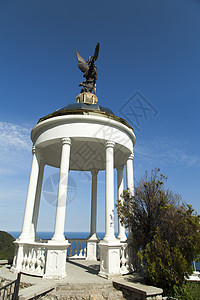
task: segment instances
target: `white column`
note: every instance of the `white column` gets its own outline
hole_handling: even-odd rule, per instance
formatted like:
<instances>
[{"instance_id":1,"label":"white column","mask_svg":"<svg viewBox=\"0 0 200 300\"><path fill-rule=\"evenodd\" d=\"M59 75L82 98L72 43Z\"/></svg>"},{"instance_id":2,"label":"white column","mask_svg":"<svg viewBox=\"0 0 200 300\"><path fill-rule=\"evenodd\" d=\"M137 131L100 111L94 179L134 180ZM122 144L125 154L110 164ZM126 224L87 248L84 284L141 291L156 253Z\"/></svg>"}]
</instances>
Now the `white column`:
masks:
<instances>
[{"instance_id":1,"label":"white column","mask_svg":"<svg viewBox=\"0 0 200 300\"><path fill-rule=\"evenodd\" d=\"M114 149L115 143L111 141L106 141L106 180L105 187L106 185L105 202L105 235L104 239L100 241L99 245L100 259L100 269L99 276L107 278L111 278L113 276L120 275L120 254L121 244L120 240L115 238L114 229Z\"/></svg>"},{"instance_id":2,"label":"white column","mask_svg":"<svg viewBox=\"0 0 200 300\"><path fill-rule=\"evenodd\" d=\"M38 219L39 209L41 197L41 192L43 179L44 169L44 161L41 161L40 164L39 169L39 173L37 187L36 193L35 202L33 213L32 226L32 233L33 239L37 238L36 234Z\"/></svg>"},{"instance_id":3,"label":"white column","mask_svg":"<svg viewBox=\"0 0 200 300\"><path fill-rule=\"evenodd\" d=\"M40 162L39 153L37 153L36 149L33 145L32 152L33 154L31 171L30 176L29 185L27 195L26 205L25 210L23 223L22 232L19 238L21 240L31 239L31 225L35 200L39 171L39 164Z\"/></svg>"},{"instance_id":4,"label":"white column","mask_svg":"<svg viewBox=\"0 0 200 300\"><path fill-rule=\"evenodd\" d=\"M92 175L92 185L91 202L91 219L90 234L90 238L95 239L93 238L97 239L96 230L96 225L97 207L97 178L98 172L97 170L93 170L91 171Z\"/></svg>"},{"instance_id":5,"label":"white column","mask_svg":"<svg viewBox=\"0 0 200 300\"><path fill-rule=\"evenodd\" d=\"M128 189L131 196L134 196L134 188L133 171L133 162L134 154L132 153L129 157L126 163L126 173L127 189ZM130 241L132 238L131 227L127 228L129 229L128 240ZM129 255L130 257L130 254Z\"/></svg>"},{"instance_id":6,"label":"white column","mask_svg":"<svg viewBox=\"0 0 200 300\"><path fill-rule=\"evenodd\" d=\"M86 260L96 261L97 259L97 245L98 239L96 233L96 224L97 206L97 177L98 171L94 169L94 170L91 171L92 175L92 183L91 202L91 218L90 231L90 235L87 241L87 253Z\"/></svg>"},{"instance_id":7,"label":"white column","mask_svg":"<svg viewBox=\"0 0 200 300\"><path fill-rule=\"evenodd\" d=\"M127 184L127 188L131 194L132 195L134 195L134 188L133 171L133 162L134 154L132 153L127 160L126 165L126 174Z\"/></svg>"},{"instance_id":8,"label":"white column","mask_svg":"<svg viewBox=\"0 0 200 300\"><path fill-rule=\"evenodd\" d=\"M114 149L115 143L111 141L107 141L106 144L106 169L105 196L105 235L104 240L109 241L115 240L114 227Z\"/></svg>"},{"instance_id":9,"label":"white column","mask_svg":"<svg viewBox=\"0 0 200 300\"><path fill-rule=\"evenodd\" d=\"M71 139L69 138L63 138L61 139L62 145L61 155L60 170L60 174L58 191L57 206L56 211L55 226L54 235L52 239L54 241L65 241L64 232L65 217L66 211L67 190L68 181L69 165L70 159L70 155Z\"/></svg>"},{"instance_id":10,"label":"white column","mask_svg":"<svg viewBox=\"0 0 200 300\"><path fill-rule=\"evenodd\" d=\"M121 200L123 203L123 197L121 196L123 193L124 188L123 179L123 166L117 169L117 174L118 190L118 200ZM127 238L125 232L125 227L121 224L119 214L118 216L118 234L117 238L121 241L125 241Z\"/></svg>"}]
</instances>

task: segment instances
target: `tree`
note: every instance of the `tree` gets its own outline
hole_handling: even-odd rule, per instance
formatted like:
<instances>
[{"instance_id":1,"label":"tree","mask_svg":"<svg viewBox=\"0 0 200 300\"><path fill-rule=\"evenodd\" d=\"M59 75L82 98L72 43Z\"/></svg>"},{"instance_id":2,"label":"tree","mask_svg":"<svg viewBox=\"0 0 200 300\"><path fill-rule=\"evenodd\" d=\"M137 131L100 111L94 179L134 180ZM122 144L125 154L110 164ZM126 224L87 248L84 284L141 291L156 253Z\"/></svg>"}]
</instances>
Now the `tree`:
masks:
<instances>
[{"instance_id":1,"label":"tree","mask_svg":"<svg viewBox=\"0 0 200 300\"><path fill-rule=\"evenodd\" d=\"M2 231L0 231L0 260L6 259L9 260L13 259L14 253L14 245L13 243L14 239L9 233Z\"/></svg>"},{"instance_id":2,"label":"tree","mask_svg":"<svg viewBox=\"0 0 200 300\"><path fill-rule=\"evenodd\" d=\"M150 176L146 173L136 185L134 197L130 196L129 191L124 191L123 195L124 201L118 201L118 211L121 217L122 221L127 227L131 227L132 236L131 245L133 256L132 263L136 270L142 272L149 283L162 287L166 291L172 290L174 285L179 286L184 282L185 277L192 273L192 261L197 259L200 253L200 217L194 211L191 205L181 204L181 197L163 186L168 179L162 174L158 168L152 171Z\"/></svg>"}]
</instances>

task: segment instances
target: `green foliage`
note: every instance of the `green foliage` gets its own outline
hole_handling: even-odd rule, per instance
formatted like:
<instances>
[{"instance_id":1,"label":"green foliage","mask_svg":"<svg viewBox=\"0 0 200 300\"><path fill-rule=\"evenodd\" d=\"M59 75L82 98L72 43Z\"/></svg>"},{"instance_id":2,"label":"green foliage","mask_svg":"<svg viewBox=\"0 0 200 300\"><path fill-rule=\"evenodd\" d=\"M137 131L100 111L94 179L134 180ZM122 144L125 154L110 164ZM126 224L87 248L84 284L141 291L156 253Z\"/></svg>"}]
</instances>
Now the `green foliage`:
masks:
<instances>
[{"instance_id":1,"label":"green foliage","mask_svg":"<svg viewBox=\"0 0 200 300\"><path fill-rule=\"evenodd\" d=\"M124 201L118 201L118 211L124 224L132 228L132 251L134 254L132 263L137 270L143 272L149 283L161 287L170 294L176 286L182 287L185 281L184 278L192 273L192 261L197 259L200 252L200 218L194 211L191 205L185 205L181 203L181 197L164 187L167 178L157 169L152 172L150 177L146 172L144 177L136 185L134 197L130 197L129 191L124 191L123 195Z\"/></svg>"},{"instance_id":2,"label":"green foliage","mask_svg":"<svg viewBox=\"0 0 200 300\"><path fill-rule=\"evenodd\" d=\"M138 253L142 263L148 265L146 270L148 277L148 283L162 287L168 294L172 290L174 285L182 285L184 281L184 276L187 269L187 273L192 272L192 265L188 264L187 260L181 252L179 248L175 246L173 247L170 246L168 241L164 240L164 242L161 237L160 231L159 229L154 238L151 242L147 244L146 249Z\"/></svg>"},{"instance_id":3,"label":"green foliage","mask_svg":"<svg viewBox=\"0 0 200 300\"><path fill-rule=\"evenodd\" d=\"M14 253L14 245L13 243L14 239L11 235L6 232L2 231L0 231L0 260L7 259L9 259L7 260L13 259Z\"/></svg>"},{"instance_id":4,"label":"green foliage","mask_svg":"<svg viewBox=\"0 0 200 300\"><path fill-rule=\"evenodd\" d=\"M185 283L179 287L175 286L173 288L173 297L174 297L180 300L200 300L200 284L197 282L187 282Z\"/></svg>"}]
</instances>

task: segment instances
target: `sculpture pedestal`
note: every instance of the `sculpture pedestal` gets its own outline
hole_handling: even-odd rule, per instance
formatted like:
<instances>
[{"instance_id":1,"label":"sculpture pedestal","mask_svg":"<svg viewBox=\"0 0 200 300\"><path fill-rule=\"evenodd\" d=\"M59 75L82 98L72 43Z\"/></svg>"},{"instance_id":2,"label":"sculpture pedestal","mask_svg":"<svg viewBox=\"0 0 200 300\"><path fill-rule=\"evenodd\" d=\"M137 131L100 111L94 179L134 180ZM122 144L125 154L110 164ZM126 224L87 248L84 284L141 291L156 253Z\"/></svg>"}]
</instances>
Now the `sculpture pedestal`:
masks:
<instances>
[{"instance_id":1,"label":"sculpture pedestal","mask_svg":"<svg viewBox=\"0 0 200 300\"><path fill-rule=\"evenodd\" d=\"M94 94L90 93L82 92L84 93L81 93L76 97L77 103L95 104L98 102L98 98Z\"/></svg>"},{"instance_id":2,"label":"sculpture pedestal","mask_svg":"<svg viewBox=\"0 0 200 300\"><path fill-rule=\"evenodd\" d=\"M87 242L87 255L86 260L95 261L97 261L97 248L98 238L96 237L92 237L88 239Z\"/></svg>"},{"instance_id":3,"label":"sculpture pedestal","mask_svg":"<svg viewBox=\"0 0 200 300\"><path fill-rule=\"evenodd\" d=\"M121 245L120 241L116 240L117 241L106 241L102 240L99 244L100 258L100 271L98 275L105 278L109 279L113 277L121 275L120 270L120 253Z\"/></svg>"},{"instance_id":4,"label":"sculpture pedestal","mask_svg":"<svg viewBox=\"0 0 200 300\"><path fill-rule=\"evenodd\" d=\"M60 279L66 277L66 265L67 249L69 245L69 242L67 241L60 243L52 242L52 241L47 244L45 248L46 252L46 256L45 273L43 277L43 278L52 279Z\"/></svg>"}]
</instances>

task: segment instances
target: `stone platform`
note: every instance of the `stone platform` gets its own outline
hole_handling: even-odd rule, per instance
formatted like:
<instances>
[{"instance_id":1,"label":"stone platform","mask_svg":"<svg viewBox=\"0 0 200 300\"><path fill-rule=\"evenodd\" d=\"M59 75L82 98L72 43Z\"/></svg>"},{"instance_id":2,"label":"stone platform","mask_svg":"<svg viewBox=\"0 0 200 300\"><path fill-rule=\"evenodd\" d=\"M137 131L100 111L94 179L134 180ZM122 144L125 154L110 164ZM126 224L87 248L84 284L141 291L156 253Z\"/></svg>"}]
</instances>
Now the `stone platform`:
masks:
<instances>
[{"instance_id":1,"label":"stone platform","mask_svg":"<svg viewBox=\"0 0 200 300\"><path fill-rule=\"evenodd\" d=\"M100 265L98 261L91 261L76 259L78 260L71 260L67 261L66 266L68 275L63 279L58 280L39 278L22 274L21 279L21 286L26 288L20 288L19 299L30 299L40 296L40 299L78 299L99 300L108 299L112 300L133 299L139 299L158 300L162 299L162 290L155 287L149 286L134 282L136 280L135 275L120 276L112 280L107 280L97 275L100 269ZM10 271L10 267L11 266L7 265L0 268L0 280L12 281L18 276Z\"/></svg>"},{"instance_id":2,"label":"stone platform","mask_svg":"<svg viewBox=\"0 0 200 300\"><path fill-rule=\"evenodd\" d=\"M19 294L19 299L30 299L34 297L42 295L47 292L50 292L51 295L43 296L47 299L56 299L69 293L69 299L73 293L77 292L76 288L78 287L79 292L84 290L84 294L87 294L90 287L93 287L95 291L102 289L110 289L115 290L112 286L112 281L107 280L97 275L100 269L99 262L97 261L92 262L92 261L83 260L77 259L79 260L70 260L66 262L67 277L59 280L54 279L46 279L38 277L31 276L23 274L21 276L21 286L26 288L21 288ZM12 281L16 279L17 275L10 271L10 265L6 265L0 268L0 280L4 280L7 282ZM49 291L54 290L51 292Z\"/></svg>"}]
</instances>

